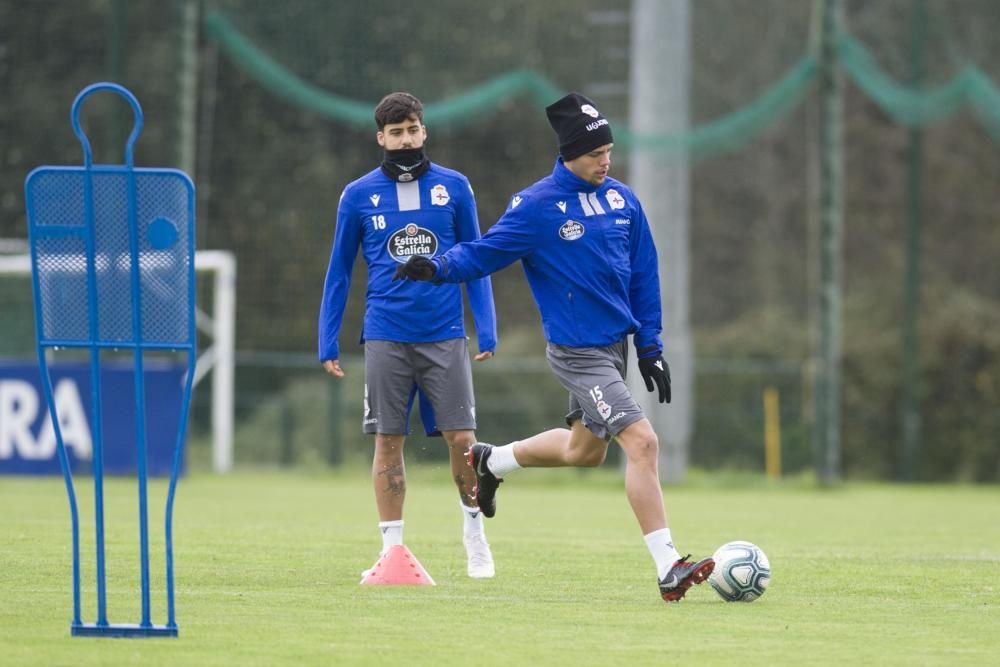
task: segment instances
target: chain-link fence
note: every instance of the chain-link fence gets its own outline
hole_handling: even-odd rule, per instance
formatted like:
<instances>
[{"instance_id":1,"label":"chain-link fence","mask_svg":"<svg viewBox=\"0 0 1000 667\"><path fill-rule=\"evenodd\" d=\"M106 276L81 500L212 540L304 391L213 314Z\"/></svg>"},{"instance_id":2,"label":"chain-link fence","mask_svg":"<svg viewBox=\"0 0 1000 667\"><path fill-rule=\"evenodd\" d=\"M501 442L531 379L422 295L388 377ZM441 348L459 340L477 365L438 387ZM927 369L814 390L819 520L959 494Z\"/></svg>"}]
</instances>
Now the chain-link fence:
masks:
<instances>
[{"instance_id":1,"label":"chain-link fence","mask_svg":"<svg viewBox=\"0 0 1000 667\"><path fill-rule=\"evenodd\" d=\"M665 150L691 160L691 303L696 355L696 425L691 460L698 465L760 468L761 394L766 386L779 387L787 470L810 466L811 360L815 353L816 227L814 50L818 0L700 0L691 3L690 134L637 136L628 133L631 2L627 0L475 3L441 0L402 12L396 2L185 0L154 4L104 0L68 3L0 1L0 81L11 94L0 108L0 237L24 238L23 178L37 164L78 164L80 151L68 123L68 106L79 89L96 80L115 78L135 92L146 111L146 128L137 147L137 164L177 165L183 123L193 123L200 248L232 249L239 261L237 346L239 350L237 463L327 458L335 414L342 414L344 443L356 436L357 393L345 382L338 407L322 372L299 361L313 355L318 306L340 190L381 158L364 112L389 90L408 89L428 104L429 156L468 175L475 188L483 230L501 214L509 195L550 171L556 144L539 106L552 91L579 90L599 100L625 150ZM1000 390L1000 274L993 269L1000 245L993 190L1000 167L997 149L998 6L988 0L845 2L846 32L838 43L839 66L845 81L845 171L843 461L846 474L894 477L899 466L903 385L902 322L907 275L907 205L914 200L921 214L918 400L923 427L918 477L996 480L1000 475L1000 428L994 415ZM494 277L500 328L500 354L491 370L475 369L482 437L503 440L560 424L565 397L543 367L539 320L520 269L512 266ZM109 103L96 99L83 118L99 162L118 162L129 120ZM23 286L2 283L3 353L32 345ZM194 105L184 105L183 10L197 8ZM365 271L357 266L344 327L345 355L361 324ZM625 160L616 152L614 175L628 182ZM917 191L909 174L917 163L922 177ZM919 161L909 149L916 135L922 143ZM273 359L293 355L286 368Z\"/></svg>"}]
</instances>

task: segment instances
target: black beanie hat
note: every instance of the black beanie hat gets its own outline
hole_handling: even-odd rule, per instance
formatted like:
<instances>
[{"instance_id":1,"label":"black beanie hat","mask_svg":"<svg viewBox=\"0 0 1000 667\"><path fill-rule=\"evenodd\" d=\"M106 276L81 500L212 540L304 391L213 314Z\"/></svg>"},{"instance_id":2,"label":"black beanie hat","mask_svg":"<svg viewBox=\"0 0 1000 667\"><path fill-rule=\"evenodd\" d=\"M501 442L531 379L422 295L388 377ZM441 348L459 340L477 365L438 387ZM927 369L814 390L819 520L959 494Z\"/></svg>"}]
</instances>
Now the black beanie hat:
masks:
<instances>
[{"instance_id":1,"label":"black beanie hat","mask_svg":"<svg viewBox=\"0 0 1000 667\"><path fill-rule=\"evenodd\" d=\"M613 142L612 133L609 123L594 106L591 100L577 93L570 93L546 108L546 113L550 124L558 136L559 151L565 161L570 161L596 148Z\"/></svg>"}]
</instances>

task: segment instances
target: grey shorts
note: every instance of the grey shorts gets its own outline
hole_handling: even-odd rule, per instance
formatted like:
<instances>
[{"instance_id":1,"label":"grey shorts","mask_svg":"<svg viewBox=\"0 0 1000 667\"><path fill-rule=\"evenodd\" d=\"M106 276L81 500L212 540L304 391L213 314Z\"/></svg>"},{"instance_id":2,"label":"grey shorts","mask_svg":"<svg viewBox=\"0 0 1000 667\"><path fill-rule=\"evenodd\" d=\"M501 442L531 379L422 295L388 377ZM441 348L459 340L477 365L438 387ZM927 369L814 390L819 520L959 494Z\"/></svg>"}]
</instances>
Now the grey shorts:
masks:
<instances>
[{"instance_id":1,"label":"grey shorts","mask_svg":"<svg viewBox=\"0 0 1000 667\"><path fill-rule=\"evenodd\" d=\"M578 348L548 343L546 350L546 358L557 378L570 394L569 409L566 420L571 427L574 421L582 419L583 424L598 437L606 440L618 434L631 424L644 418L642 410L633 398L625 380L627 364L627 340L610 346Z\"/></svg>"},{"instance_id":2,"label":"grey shorts","mask_svg":"<svg viewBox=\"0 0 1000 667\"><path fill-rule=\"evenodd\" d=\"M365 343L365 384L363 432L369 434L406 435L409 431L409 414L418 388L424 394L433 410L433 418L437 430L472 430L476 428L474 396L467 340L463 337L427 343L404 343L369 339ZM429 424L428 415L422 414L425 427Z\"/></svg>"}]
</instances>

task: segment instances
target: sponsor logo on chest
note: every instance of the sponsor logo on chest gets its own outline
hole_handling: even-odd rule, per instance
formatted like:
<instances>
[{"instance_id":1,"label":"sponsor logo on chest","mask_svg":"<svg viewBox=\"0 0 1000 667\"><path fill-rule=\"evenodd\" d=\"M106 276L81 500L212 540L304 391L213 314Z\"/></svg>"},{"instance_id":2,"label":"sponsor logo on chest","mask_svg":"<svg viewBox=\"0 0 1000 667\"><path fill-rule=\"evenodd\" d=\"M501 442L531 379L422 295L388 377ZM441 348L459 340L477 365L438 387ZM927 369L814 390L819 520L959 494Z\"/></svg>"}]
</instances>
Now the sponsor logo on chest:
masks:
<instances>
[{"instance_id":1,"label":"sponsor logo on chest","mask_svg":"<svg viewBox=\"0 0 1000 667\"><path fill-rule=\"evenodd\" d=\"M569 241L576 240L583 236L585 230L583 225L579 222L572 220L567 220L559 229L559 234L562 239Z\"/></svg>"},{"instance_id":2,"label":"sponsor logo on chest","mask_svg":"<svg viewBox=\"0 0 1000 667\"><path fill-rule=\"evenodd\" d=\"M404 264L410 256L421 255L427 257L433 257L438 251L438 240L436 236L431 230L420 227L414 223L410 223L390 236L387 242L387 251L394 260Z\"/></svg>"}]
</instances>

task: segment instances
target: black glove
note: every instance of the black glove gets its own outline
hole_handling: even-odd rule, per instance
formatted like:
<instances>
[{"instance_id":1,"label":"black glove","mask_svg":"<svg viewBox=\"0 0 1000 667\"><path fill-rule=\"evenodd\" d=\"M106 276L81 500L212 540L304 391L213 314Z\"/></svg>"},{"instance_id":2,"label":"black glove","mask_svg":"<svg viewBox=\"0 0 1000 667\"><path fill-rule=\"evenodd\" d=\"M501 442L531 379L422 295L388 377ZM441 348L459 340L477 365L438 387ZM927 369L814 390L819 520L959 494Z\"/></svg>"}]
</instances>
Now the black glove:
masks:
<instances>
[{"instance_id":1,"label":"black glove","mask_svg":"<svg viewBox=\"0 0 1000 667\"><path fill-rule=\"evenodd\" d=\"M659 394L658 398L660 403L671 403L671 384L669 366L660 354L638 359L638 365L640 373L645 382L647 391L653 392L655 383Z\"/></svg>"},{"instance_id":2,"label":"black glove","mask_svg":"<svg viewBox=\"0 0 1000 667\"><path fill-rule=\"evenodd\" d=\"M394 275L393 280L404 280L427 281L432 280L437 270L435 262L423 256L418 255L414 255L409 258L407 262L398 266Z\"/></svg>"}]
</instances>

